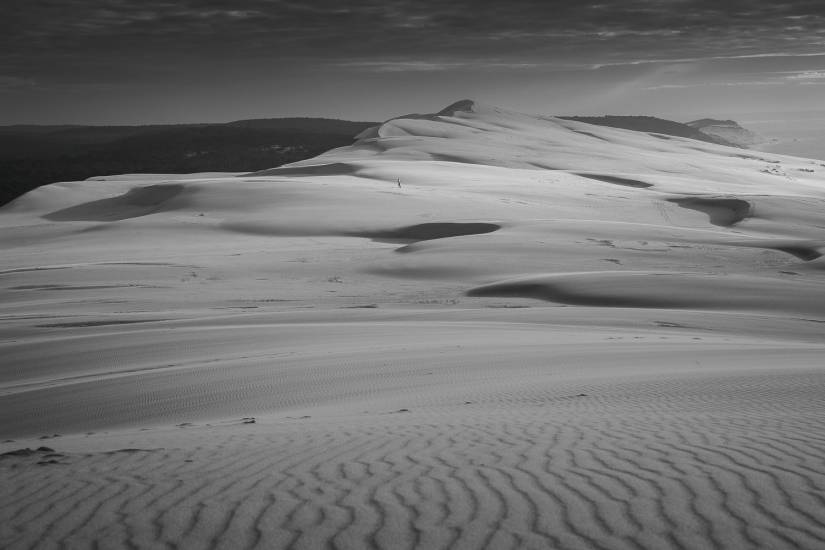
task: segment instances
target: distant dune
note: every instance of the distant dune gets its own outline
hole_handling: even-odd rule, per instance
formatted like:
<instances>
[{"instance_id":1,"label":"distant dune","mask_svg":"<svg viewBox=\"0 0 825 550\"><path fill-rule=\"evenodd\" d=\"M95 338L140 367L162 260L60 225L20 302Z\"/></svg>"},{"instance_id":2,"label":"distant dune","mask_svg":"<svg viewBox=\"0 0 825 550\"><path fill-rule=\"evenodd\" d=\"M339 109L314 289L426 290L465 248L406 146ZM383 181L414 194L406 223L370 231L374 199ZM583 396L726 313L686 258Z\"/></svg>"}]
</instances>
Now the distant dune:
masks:
<instances>
[{"instance_id":1,"label":"distant dune","mask_svg":"<svg viewBox=\"0 0 825 550\"><path fill-rule=\"evenodd\" d=\"M825 423L825 297L825 165L820 161L748 150L648 128L635 131L571 119L531 116L465 99L432 114L405 115L364 129L349 144L291 164L230 173L131 174L44 185L0 209L0 548L373 548L696 549L821 549L825 543Z\"/></svg>"},{"instance_id":2,"label":"distant dune","mask_svg":"<svg viewBox=\"0 0 825 550\"><path fill-rule=\"evenodd\" d=\"M736 139L730 139L720 132L704 130L716 128L712 125L703 126L697 121L684 124L677 122L649 116L621 116L611 115L598 117L570 116L561 118L603 126L618 128L650 133L663 137L670 136L685 137L702 141L724 145L742 147L748 147ZM711 119L703 119L707 121Z\"/></svg>"},{"instance_id":3,"label":"distant dune","mask_svg":"<svg viewBox=\"0 0 825 550\"><path fill-rule=\"evenodd\" d=\"M698 130L703 133L714 136L733 144L743 147L749 147L763 143L767 141L765 138L747 129L740 126L736 121L729 120L701 119L685 123L689 126Z\"/></svg>"}]
</instances>

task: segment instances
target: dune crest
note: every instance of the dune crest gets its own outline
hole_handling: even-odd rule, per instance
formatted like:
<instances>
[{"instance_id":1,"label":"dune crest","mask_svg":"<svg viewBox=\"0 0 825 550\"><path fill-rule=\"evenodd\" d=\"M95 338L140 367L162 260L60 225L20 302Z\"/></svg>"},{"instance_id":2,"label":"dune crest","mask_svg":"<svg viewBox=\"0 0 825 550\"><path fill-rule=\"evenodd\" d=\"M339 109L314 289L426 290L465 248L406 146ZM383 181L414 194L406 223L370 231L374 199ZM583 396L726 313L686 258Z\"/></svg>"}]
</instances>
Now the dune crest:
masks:
<instances>
[{"instance_id":1,"label":"dune crest","mask_svg":"<svg viewBox=\"0 0 825 550\"><path fill-rule=\"evenodd\" d=\"M477 111L476 102L469 99L463 99L465 100L460 100L446 107L438 112L438 116L453 116L459 112L472 113Z\"/></svg>"},{"instance_id":2,"label":"dune crest","mask_svg":"<svg viewBox=\"0 0 825 550\"><path fill-rule=\"evenodd\" d=\"M160 211L166 202L180 194L185 186L178 184L157 184L133 188L121 196L93 201L58 210L44 215L45 219L55 221L115 221L144 216Z\"/></svg>"},{"instance_id":3,"label":"dune crest","mask_svg":"<svg viewBox=\"0 0 825 550\"><path fill-rule=\"evenodd\" d=\"M340 162L335 163L295 166L290 166L273 168L247 174L242 177L253 176L284 176L301 177L324 176L351 175L356 174L358 170L357 166Z\"/></svg>"}]
</instances>

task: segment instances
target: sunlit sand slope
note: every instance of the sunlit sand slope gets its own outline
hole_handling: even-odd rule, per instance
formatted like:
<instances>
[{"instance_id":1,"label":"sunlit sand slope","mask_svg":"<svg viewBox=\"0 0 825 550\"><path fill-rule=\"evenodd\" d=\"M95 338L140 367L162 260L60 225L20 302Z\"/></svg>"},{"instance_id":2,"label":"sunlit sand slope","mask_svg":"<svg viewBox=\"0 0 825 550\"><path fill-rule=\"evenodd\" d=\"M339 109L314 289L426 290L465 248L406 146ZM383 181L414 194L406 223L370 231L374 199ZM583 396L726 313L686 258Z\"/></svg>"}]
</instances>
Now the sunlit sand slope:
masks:
<instances>
[{"instance_id":1,"label":"sunlit sand slope","mask_svg":"<svg viewBox=\"0 0 825 550\"><path fill-rule=\"evenodd\" d=\"M296 164L251 174L127 175L43 186L0 209L0 502L0 548L532 548L589 549L822 548L825 543L825 338L825 167L821 162L515 113L463 100L433 115L407 115L362 133L354 144Z\"/></svg>"}]
</instances>

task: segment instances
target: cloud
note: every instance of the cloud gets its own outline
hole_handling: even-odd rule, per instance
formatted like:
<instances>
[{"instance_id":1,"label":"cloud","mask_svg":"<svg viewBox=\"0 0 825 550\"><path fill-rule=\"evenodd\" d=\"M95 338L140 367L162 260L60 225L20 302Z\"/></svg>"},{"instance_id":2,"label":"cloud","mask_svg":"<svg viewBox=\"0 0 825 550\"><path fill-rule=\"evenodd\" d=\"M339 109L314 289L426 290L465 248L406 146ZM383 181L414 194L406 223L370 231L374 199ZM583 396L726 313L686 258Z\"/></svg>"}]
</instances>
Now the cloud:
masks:
<instances>
[{"instance_id":1,"label":"cloud","mask_svg":"<svg viewBox=\"0 0 825 550\"><path fill-rule=\"evenodd\" d=\"M792 80L821 80L825 79L825 70L807 70L805 71L799 71L789 75L784 78Z\"/></svg>"},{"instance_id":2,"label":"cloud","mask_svg":"<svg viewBox=\"0 0 825 550\"><path fill-rule=\"evenodd\" d=\"M759 86L775 86L785 84L780 81L742 81L738 82L707 82L697 83L675 84L665 84L642 87L643 90L663 90L674 89L697 88L720 87L736 87Z\"/></svg>"},{"instance_id":3,"label":"cloud","mask_svg":"<svg viewBox=\"0 0 825 550\"><path fill-rule=\"evenodd\" d=\"M737 55L712 55L701 57L673 58L659 58L639 59L596 64L592 65L592 69L598 69L606 67L625 66L652 64L690 63L702 61L758 59L767 58L793 58L816 57L825 57L825 52L802 52L798 53L786 52L765 52L760 53Z\"/></svg>"},{"instance_id":4,"label":"cloud","mask_svg":"<svg viewBox=\"0 0 825 550\"><path fill-rule=\"evenodd\" d=\"M464 67L462 62L440 62L418 61L396 61L388 60L384 61L378 60L376 61L347 61L334 64L335 66L350 69L360 70L370 72L423 72L442 71Z\"/></svg>"},{"instance_id":5,"label":"cloud","mask_svg":"<svg viewBox=\"0 0 825 550\"><path fill-rule=\"evenodd\" d=\"M35 55L58 49L83 55L105 55L106 50L147 57L178 56L185 52L218 52L221 47L226 55L268 54L272 56L339 58L375 55L485 55L496 52L506 55L570 57L582 52L606 58L604 63L625 52L654 51L677 52L708 55L737 45L761 51L787 41L810 39L825 26L825 5L818 1L804 0L770 2L762 0L720 2L707 0L625 0L621 2L517 0L506 2L487 0L353 0L345 3L335 0L113 0L31 0L13 3L4 14L9 32L0 34L0 51ZM777 20L793 22L783 33L777 33Z\"/></svg>"},{"instance_id":6,"label":"cloud","mask_svg":"<svg viewBox=\"0 0 825 550\"><path fill-rule=\"evenodd\" d=\"M400 72L430 72L454 70L474 70L478 71L499 70L510 70L519 71L545 69L543 70L578 68L583 67L552 63L484 60L396 60L388 59L384 60L356 60L331 63L331 67L350 69L367 72L385 73Z\"/></svg>"},{"instance_id":7,"label":"cloud","mask_svg":"<svg viewBox=\"0 0 825 550\"><path fill-rule=\"evenodd\" d=\"M820 0L552 0L347 0L65 0L24 0L4 6L0 37L0 74L25 75L53 92L53 103L60 104L59 87L102 89L113 86L153 89L157 98L201 90L218 80L225 88L239 89L277 80L277 94L303 95L296 88L325 74L358 82L364 72L387 79L407 71L432 85L448 70L461 75L474 70L493 88L506 88L509 83L494 80L496 72L515 77L554 71L580 71L577 82L595 86L611 84L631 73L655 72L659 68L646 65L687 64L707 60L738 60L764 58L813 59L825 55L825 4ZM806 69L805 63L797 62L781 68ZM799 78L787 82L820 82L819 78ZM4 90L20 84L10 80L0 84ZM760 82L762 75L739 78ZM686 73L684 80L701 77Z\"/></svg>"}]
</instances>

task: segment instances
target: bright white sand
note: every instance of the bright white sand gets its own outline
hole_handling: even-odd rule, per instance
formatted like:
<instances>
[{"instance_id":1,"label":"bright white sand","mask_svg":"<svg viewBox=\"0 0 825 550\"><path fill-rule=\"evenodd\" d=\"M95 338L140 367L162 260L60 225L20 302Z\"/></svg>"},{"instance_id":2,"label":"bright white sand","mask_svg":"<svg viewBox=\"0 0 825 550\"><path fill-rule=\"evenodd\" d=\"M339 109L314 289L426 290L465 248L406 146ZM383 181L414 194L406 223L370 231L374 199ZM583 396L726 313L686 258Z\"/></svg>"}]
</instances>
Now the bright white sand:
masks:
<instances>
[{"instance_id":1,"label":"bright white sand","mask_svg":"<svg viewBox=\"0 0 825 550\"><path fill-rule=\"evenodd\" d=\"M0 456L0 547L7 548L554 548L589 549L822 548L825 543L825 292L825 166L815 161L512 113L467 102L433 115L402 117L364 134L356 144L294 165L253 174L133 175L45 186L0 209L0 436L0 453L43 446L55 450Z\"/></svg>"}]
</instances>

